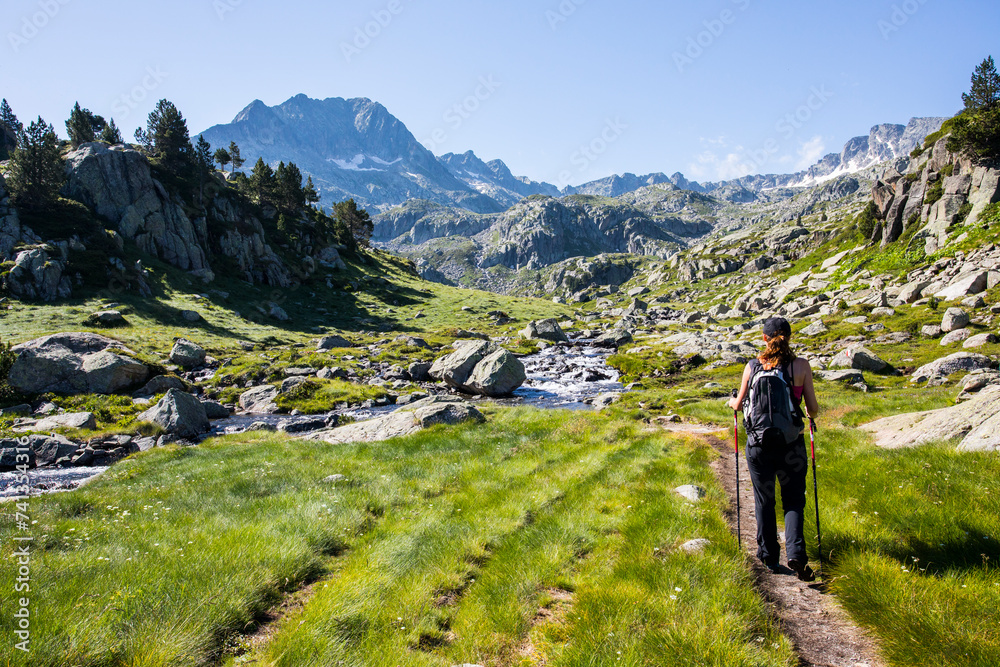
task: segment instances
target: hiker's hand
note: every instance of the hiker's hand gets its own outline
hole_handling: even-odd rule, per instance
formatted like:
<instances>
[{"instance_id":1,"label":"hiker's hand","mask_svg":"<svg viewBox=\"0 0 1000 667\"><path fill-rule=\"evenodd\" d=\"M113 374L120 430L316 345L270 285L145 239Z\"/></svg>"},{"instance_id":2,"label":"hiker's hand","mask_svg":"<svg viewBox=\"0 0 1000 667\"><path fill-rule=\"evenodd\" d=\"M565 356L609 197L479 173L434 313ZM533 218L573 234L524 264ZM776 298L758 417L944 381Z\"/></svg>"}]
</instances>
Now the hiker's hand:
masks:
<instances>
[{"instance_id":1,"label":"hiker's hand","mask_svg":"<svg viewBox=\"0 0 1000 667\"><path fill-rule=\"evenodd\" d=\"M738 411L740 406L738 400L734 396L728 403L729 407L734 411Z\"/></svg>"},{"instance_id":2,"label":"hiker's hand","mask_svg":"<svg viewBox=\"0 0 1000 667\"><path fill-rule=\"evenodd\" d=\"M809 419L810 425L811 428L814 433L818 432L818 428L816 424L816 422L814 418L810 417Z\"/></svg>"}]
</instances>

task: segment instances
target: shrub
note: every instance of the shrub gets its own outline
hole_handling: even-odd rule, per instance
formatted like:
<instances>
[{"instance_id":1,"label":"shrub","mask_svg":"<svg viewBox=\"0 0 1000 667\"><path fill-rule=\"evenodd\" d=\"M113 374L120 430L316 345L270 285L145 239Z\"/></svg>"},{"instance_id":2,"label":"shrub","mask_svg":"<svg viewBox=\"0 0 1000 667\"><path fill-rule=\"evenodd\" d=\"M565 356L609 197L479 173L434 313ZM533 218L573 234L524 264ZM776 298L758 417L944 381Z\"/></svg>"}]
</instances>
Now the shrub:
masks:
<instances>
[{"instance_id":1,"label":"shrub","mask_svg":"<svg viewBox=\"0 0 1000 667\"><path fill-rule=\"evenodd\" d=\"M944 186L943 181L939 179L939 180L933 183L928 189L925 195L924 202L925 205L933 205L943 198L944 194Z\"/></svg>"},{"instance_id":2,"label":"shrub","mask_svg":"<svg viewBox=\"0 0 1000 667\"><path fill-rule=\"evenodd\" d=\"M967 219L973 208L973 204L967 202L959 209L954 225L956 226L964 224Z\"/></svg>"},{"instance_id":3,"label":"shrub","mask_svg":"<svg viewBox=\"0 0 1000 667\"><path fill-rule=\"evenodd\" d=\"M927 305L930 310L935 311L937 310L940 304L939 300L935 297L932 296L929 300Z\"/></svg>"},{"instance_id":4,"label":"shrub","mask_svg":"<svg viewBox=\"0 0 1000 667\"><path fill-rule=\"evenodd\" d=\"M874 202L870 202L867 206L857 217L855 221L857 228L865 240L870 240L874 232L877 220L878 209Z\"/></svg>"},{"instance_id":5,"label":"shrub","mask_svg":"<svg viewBox=\"0 0 1000 667\"><path fill-rule=\"evenodd\" d=\"M11 349L11 345L9 342L5 344L0 343L0 406L7 406L15 403L20 396L7 382L7 378L17 356Z\"/></svg>"}]
</instances>

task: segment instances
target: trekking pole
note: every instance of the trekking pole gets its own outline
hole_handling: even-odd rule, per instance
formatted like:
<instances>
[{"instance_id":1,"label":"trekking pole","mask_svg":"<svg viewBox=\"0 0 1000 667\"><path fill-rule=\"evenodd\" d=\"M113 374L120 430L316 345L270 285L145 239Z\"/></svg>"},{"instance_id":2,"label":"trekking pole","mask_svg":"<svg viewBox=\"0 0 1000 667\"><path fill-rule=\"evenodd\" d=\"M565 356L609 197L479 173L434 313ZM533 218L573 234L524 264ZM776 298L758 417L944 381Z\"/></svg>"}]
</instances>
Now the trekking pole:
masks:
<instances>
[{"instance_id":1,"label":"trekking pole","mask_svg":"<svg viewBox=\"0 0 1000 667\"><path fill-rule=\"evenodd\" d=\"M818 485L816 471L815 438L816 426L814 418L810 418L810 438L814 488L814 495L816 516L820 577L822 578L823 574L823 562L819 504L818 495Z\"/></svg>"},{"instance_id":2,"label":"trekking pole","mask_svg":"<svg viewBox=\"0 0 1000 667\"><path fill-rule=\"evenodd\" d=\"M738 423L738 411L734 410L734 443L736 478L736 497L737 519L737 529L738 541L742 550L741 527L740 485L739 474L740 465L739 458ZM733 399L737 397L737 390L733 390L732 395Z\"/></svg>"}]
</instances>

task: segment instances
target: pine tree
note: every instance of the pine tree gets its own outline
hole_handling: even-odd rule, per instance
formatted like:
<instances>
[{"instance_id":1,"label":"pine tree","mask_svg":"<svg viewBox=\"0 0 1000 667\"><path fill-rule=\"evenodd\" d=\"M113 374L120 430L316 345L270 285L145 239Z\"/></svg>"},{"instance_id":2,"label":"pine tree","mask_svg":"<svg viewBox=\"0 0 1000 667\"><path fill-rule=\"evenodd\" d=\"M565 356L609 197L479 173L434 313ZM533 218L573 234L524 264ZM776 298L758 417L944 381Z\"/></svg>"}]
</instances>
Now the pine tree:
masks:
<instances>
[{"instance_id":1,"label":"pine tree","mask_svg":"<svg viewBox=\"0 0 1000 667\"><path fill-rule=\"evenodd\" d=\"M199 139L195 146L195 154L196 162L204 171L211 171L214 164L214 160L212 155L210 143L204 139L203 135L199 135Z\"/></svg>"},{"instance_id":2,"label":"pine tree","mask_svg":"<svg viewBox=\"0 0 1000 667\"><path fill-rule=\"evenodd\" d=\"M232 160L230 154L225 148L220 148L215 151L213 158L220 166L220 169L224 170L226 165L228 165Z\"/></svg>"},{"instance_id":3,"label":"pine tree","mask_svg":"<svg viewBox=\"0 0 1000 667\"><path fill-rule=\"evenodd\" d=\"M7 179L12 198L17 206L32 210L44 209L54 203L63 181L64 168L57 137L53 127L40 117L22 132L18 142L18 148L13 152L9 175Z\"/></svg>"},{"instance_id":4,"label":"pine tree","mask_svg":"<svg viewBox=\"0 0 1000 667\"><path fill-rule=\"evenodd\" d=\"M95 141L108 125L102 116L93 114L89 109L83 109L77 101L66 123L67 133L74 147Z\"/></svg>"},{"instance_id":5,"label":"pine tree","mask_svg":"<svg viewBox=\"0 0 1000 667\"><path fill-rule=\"evenodd\" d=\"M245 161L241 155L239 146L235 142L231 142L229 148L229 152L233 166L232 171L234 173L244 165Z\"/></svg>"},{"instance_id":6,"label":"pine tree","mask_svg":"<svg viewBox=\"0 0 1000 667\"><path fill-rule=\"evenodd\" d=\"M1000 101L1000 76L997 72L993 58L989 56L978 66L972 76L970 92L962 96L966 111L979 112L992 110Z\"/></svg>"},{"instance_id":7,"label":"pine tree","mask_svg":"<svg viewBox=\"0 0 1000 667\"><path fill-rule=\"evenodd\" d=\"M164 167L176 173L180 172L193 161L193 150L186 122L183 116L176 106L167 100L163 99L159 101L154 109L149 115L145 133L146 139L159 158Z\"/></svg>"},{"instance_id":8,"label":"pine tree","mask_svg":"<svg viewBox=\"0 0 1000 667\"><path fill-rule=\"evenodd\" d=\"M304 207L306 202L302 186L302 177L301 172L293 162L286 165L282 162L275 173L277 190L277 204L281 210L292 213L297 212Z\"/></svg>"},{"instance_id":9,"label":"pine tree","mask_svg":"<svg viewBox=\"0 0 1000 667\"><path fill-rule=\"evenodd\" d=\"M115 123L114 119L111 119L101 132L98 138L101 141L113 145L119 145L124 143L123 138L119 129Z\"/></svg>"},{"instance_id":10,"label":"pine tree","mask_svg":"<svg viewBox=\"0 0 1000 667\"><path fill-rule=\"evenodd\" d=\"M373 231L373 224L368 213L365 209L359 209L354 199L349 200L335 204L334 208L337 221L346 227L359 245L366 247L370 245L370 241Z\"/></svg>"},{"instance_id":11,"label":"pine tree","mask_svg":"<svg viewBox=\"0 0 1000 667\"><path fill-rule=\"evenodd\" d=\"M259 206L273 205L276 186L276 179L274 170L264 162L262 158L259 158L252 171L249 181L250 190L254 199Z\"/></svg>"},{"instance_id":12,"label":"pine tree","mask_svg":"<svg viewBox=\"0 0 1000 667\"><path fill-rule=\"evenodd\" d=\"M312 178L309 176L306 184L303 190L303 194L306 202L310 206L319 202L321 197L314 185Z\"/></svg>"},{"instance_id":13,"label":"pine tree","mask_svg":"<svg viewBox=\"0 0 1000 667\"><path fill-rule=\"evenodd\" d=\"M204 185L212 173L214 162L210 143L204 139L203 135L199 135L194 151L195 162L199 173L199 204L203 203L204 195Z\"/></svg>"},{"instance_id":14,"label":"pine tree","mask_svg":"<svg viewBox=\"0 0 1000 667\"><path fill-rule=\"evenodd\" d=\"M950 137L946 146L950 151L963 153L975 159L989 161L1000 158L1000 79L992 57L987 57L976 69L972 76L972 85L969 93L962 96L966 109L950 122Z\"/></svg>"},{"instance_id":15,"label":"pine tree","mask_svg":"<svg viewBox=\"0 0 1000 667\"><path fill-rule=\"evenodd\" d=\"M17 146L18 137L23 129L23 125L18 120L16 116L13 112L6 99L0 103L0 160L5 160L9 158Z\"/></svg>"}]
</instances>

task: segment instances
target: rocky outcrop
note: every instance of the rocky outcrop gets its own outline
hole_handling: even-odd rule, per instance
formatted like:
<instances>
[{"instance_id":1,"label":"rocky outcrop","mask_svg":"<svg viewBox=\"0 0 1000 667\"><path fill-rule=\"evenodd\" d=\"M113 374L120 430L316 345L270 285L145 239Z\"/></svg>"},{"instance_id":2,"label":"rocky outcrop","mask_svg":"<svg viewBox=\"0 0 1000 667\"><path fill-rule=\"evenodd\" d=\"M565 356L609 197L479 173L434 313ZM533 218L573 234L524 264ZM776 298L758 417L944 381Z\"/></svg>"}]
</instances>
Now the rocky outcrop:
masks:
<instances>
[{"instance_id":1,"label":"rocky outcrop","mask_svg":"<svg viewBox=\"0 0 1000 667\"><path fill-rule=\"evenodd\" d=\"M192 215L182 200L154 178L149 162L141 152L125 146L108 146L102 142L82 145L66 156L66 183L61 193L88 206L99 216L112 222L121 236L135 242L141 250L210 282L214 277L208 258L214 252L232 260L247 281L281 287L290 285L289 271L265 240L265 233L260 221L236 205L225 195L214 196L204 216Z\"/></svg>"},{"instance_id":2,"label":"rocky outcrop","mask_svg":"<svg viewBox=\"0 0 1000 667\"><path fill-rule=\"evenodd\" d=\"M957 372L970 372L978 370L991 368L993 364L989 358L983 355L967 352L958 352L925 365L916 370L912 375L912 382L926 382L936 378L944 378Z\"/></svg>"},{"instance_id":3,"label":"rocky outcrop","mask_svg":"<svg viewBox=\"0 0 1000 667\"><path fill-rule=\"evenodd\" d=\"M119 342L96 334L86 333L63 333L36 339L12 348L18 356L11 368L8 379L9 384L19 392L30 395L40 394L49 392L68 395L85 393L110 394L130 389L146 381L150 370L130 355L134 354Z\"/></svg>"},{"instance_id":4,"label":"rocky outcrop","mask_svg":"<svg viewBox=\"0 0 1000 667\"><path fill-rule=\"evenodd\" d=\"M879 224L873 237L873 241L881 241L883 246L896 240L914 225L920 225L915 237L923 240L926 254L931 254L942 248L962 232L956 226L972 227L978 223L987 206L1000 201L1000 170L991 166L976 164L968 157L950 152L947 147L949 135L940 139L917 160L910 160L908 172L905 176L892 168L873 185L872 196L878 210ZM957 298L950 295L938 298Z\"/></svg>"},{"instance_id":5,"label":"rocky outcrop","mask_svg":"<svg viewBox=\"0 0 1000 667\"><path fill-rule=\"evenodd\" d=\"M200 270L210 268L204 248L207 244L207 230L202 219L198 225L189 218L180 199L172 197L161 183L153 178L148 160L139 151L123 146L110 147L102 143L84 144L66 156L66 182L62 194L88 205L99 216L113 222L123 237L135 241L141 250L185 270Z\"/></svg>"},{"instance_id":6,"label":"rocky outcrop","mask_svg":"<svg viewBox=\"0 0 1000 667\"><path fill-rule=\"evenodd\" d=\"M9 258L14 247L21 238L21 226L18 214L11 202L6 189L5 181L2 174L0 174L0 262Z\"/></svg>"},{"instance_id":7,"label":"rocky outcrop","mask_svg":"<svg viewBox=\"0 0 1000 667\"><path fill-rule=\"evenodd\" d=\"M934 442L962 438L957 448L961 451L1000 451L1000 386L991 386L984 389L971 400L952 407L925 412L893 416L864 425L862 429L873 433L877 446L889 449L917 446Z\"/></svg>"},{"instance_id":8,"label":"rocky outcrop","mask_svg":"<svg viewBox=\"0 0 1000 667\"><path fill-rule=\"evenodd\" d=\"M412 434L435 425L454 425L471 421L483 423L486 419L475 407L459 399L443 397L430 397L407 405L386 416L337 428L319 431L309 435L308 439L321 440L336 444L356 442L377 442Z\"/></svg>"},{"instance_id":9,"label":"rocky outcrop","mask_svg":"<svg viewBox=\"0 0 1000 667\"><path fill-rule=\"evenodd\" d=\"M53 258L49 253L55 251L47 245L18 252L14 260L14 265L4 277L3 282L8 292L18 299L50 302L63 298L68 298L72 292L72 286L68 277L64 275L66 263L60 259Z\"/></svg>"},{"instance_id":10,"label":"rocky outcrop","mask_svg":"<svg viewBox=\"0 0 1000 667\"><path fill-rule=\"evenodd\" d=\"M177 389L170 389L162 399L153 407L137 416L137 421L157 424L168 433L182 438L191 439L209 431L210 425L205 408L198 398Z\"/></svg>"}]
</instances>

